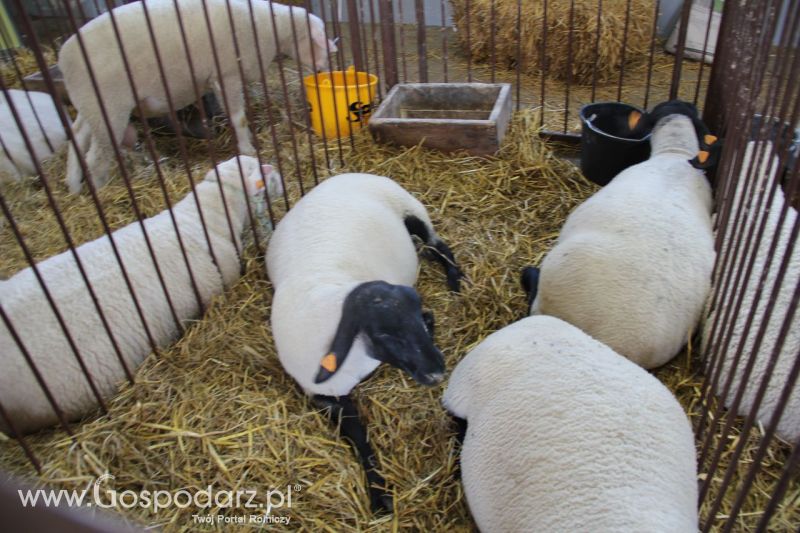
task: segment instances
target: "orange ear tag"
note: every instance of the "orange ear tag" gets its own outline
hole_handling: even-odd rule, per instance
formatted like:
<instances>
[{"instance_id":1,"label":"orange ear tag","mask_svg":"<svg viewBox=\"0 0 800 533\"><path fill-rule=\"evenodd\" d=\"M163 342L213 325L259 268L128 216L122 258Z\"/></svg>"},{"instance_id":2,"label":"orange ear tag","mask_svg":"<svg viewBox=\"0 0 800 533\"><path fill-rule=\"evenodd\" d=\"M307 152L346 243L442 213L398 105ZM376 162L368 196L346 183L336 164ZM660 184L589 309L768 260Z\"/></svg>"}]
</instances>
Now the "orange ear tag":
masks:
<instances>
[{"instance_id":1,"label":"orange ear tag","mask_svg":"<svg viewBox=\"0 0 800 533\"><path fill-rule=\"evenodd\" d=\"M337 367L337 360L335 354L329 352L322 360L320 364L325 370L332 373L336 371Z\"/></svg>"},{"instance_id":2,"label":"orange ear tag","mask_svg":"<svg viewBox=\"0 0 800 533\"><path fill-rule=\"evenodd\" d=\"M718 139L715 135L708 134L704 136L704 140L705 144L710 145L715 143Z\"/></svg>"},{"instance_id":3,"label":"orange ear tag","mask_svg":"<svg viewBox=\"0 0 800 533\"><path fill-rule=\"evenodd\" d=\"M262 180L258 180L255 184L257 189L261 189L264 188L264 181Z\"/></svg>"},{"instance_id":4,"label":"orange ear tag","mask_svg":"<svg viewBox=\"0 0 800 533\"><path fill-rule=\"evenodd\" d=\"M709 152L705 151L700 151L697 156L697 158L701 164L703 164L707 161L709 156Z\"/></svg>"},{"instance_id":5,"label":"orange ear tag","mask_svg":"<svg viewBox=\"0 0 800 533\"><path fill-rule=\"evenodd\" d=\"M628 121L629 129L633 130L637 125L641 117L641 113L637 111L633 111L629 114Z\"/></svg>"}]
</instances>

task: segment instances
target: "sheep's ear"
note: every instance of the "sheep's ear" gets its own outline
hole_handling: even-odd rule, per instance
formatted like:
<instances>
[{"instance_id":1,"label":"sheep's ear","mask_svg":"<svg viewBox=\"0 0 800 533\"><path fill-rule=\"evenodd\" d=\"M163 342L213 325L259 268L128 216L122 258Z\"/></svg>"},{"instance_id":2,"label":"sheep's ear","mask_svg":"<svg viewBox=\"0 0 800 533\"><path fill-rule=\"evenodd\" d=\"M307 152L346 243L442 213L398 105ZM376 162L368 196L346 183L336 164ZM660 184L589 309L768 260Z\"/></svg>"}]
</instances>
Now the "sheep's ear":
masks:
<instances>
[{"instance_id":1,"label":"sheep's ear","mask_svg":"<svg viewBox=\"0 0 800 533\"><path fill-rule=\"evenodd\" d=\"M711 168L717 164L721 150L721 143L715 135L707 134L703 136L700 152L699 151L696 157L688 161L693 167L701 170Z\"/></svg>"},{"instance_id":2,"label":"sheep's ear","mask_svg":"<svg viewBox=\"0 0 800 533\"><path fill-rule=\"evenodd\" d=\"M639 123L641 119L642 114L638 111L634 110L629 114L628 119L628 125L630 130L633 131Z\"/></svg>"},{"instance_id":3,"label":"sheep's ear","mask_svg":"<svg viewBox=\"0 0 800 533\"><path fill-rule=\"evenodd\" d=\"M337 43L338 39L332 40L328 39L328 48L330 51L330 53L334 53L338 52L338 48Z\"/></svg>"},{"instance_id":4,"label":"sheep's ear","mask_svg":"<svg viewBox=\"0 0 800 533\"><path fill-rule=\"evenodd\" d=\"M314 382L318 384L328 380L337 372L346 359L358 333L360 321L360 314L357 309L352 309L350 304L352 299L352 293L345 300L343 307L343 313L339 323L330 349L328 353L322 357Z\"/></svg>"}]
</instances>

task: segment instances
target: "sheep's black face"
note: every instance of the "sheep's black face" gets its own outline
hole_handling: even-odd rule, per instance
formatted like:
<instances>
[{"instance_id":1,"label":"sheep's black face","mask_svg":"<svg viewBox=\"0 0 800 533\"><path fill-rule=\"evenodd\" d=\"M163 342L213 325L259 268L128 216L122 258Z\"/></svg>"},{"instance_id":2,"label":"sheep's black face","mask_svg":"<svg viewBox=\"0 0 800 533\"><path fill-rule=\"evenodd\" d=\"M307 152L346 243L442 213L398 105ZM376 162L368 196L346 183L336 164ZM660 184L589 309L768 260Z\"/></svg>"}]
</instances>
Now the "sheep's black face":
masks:
<instances>
[{"instance_id":1,"label":"sheep's black face","mask_svg":"<svg viewBox=\"0 0 800 533\"><path fill-rule=\"evenodd\" d=\"M329 353L322 360L315 382L320 383L332 377L344 361L357 335L361 334L366 342L370 356L405 371L416 381L425 385L432 385L441 382L445 369L443 355L433 343L433 314L423 312L419 296L413 288L407 286L393 285L383 281L374 281L361 284L354 288L345 300L341 319Z\"/></svg>"},{"instance_id":2,"label":"sheep's black face","mask_svg":"<svg viewBox=\"0 0 800 533\"><path fill-rule=\"evenodd\" d=\"M444 375L445 368L443 355L433 343L432 334L432 319L423 313L420 298L412 287L392 285L384 282L373 282L363 287L363 314L361 318L361 330L368 342L371 356L381 361L405 371L416 381L424 385L433 385L440 382Z\"/></svg>"}]
</instances>

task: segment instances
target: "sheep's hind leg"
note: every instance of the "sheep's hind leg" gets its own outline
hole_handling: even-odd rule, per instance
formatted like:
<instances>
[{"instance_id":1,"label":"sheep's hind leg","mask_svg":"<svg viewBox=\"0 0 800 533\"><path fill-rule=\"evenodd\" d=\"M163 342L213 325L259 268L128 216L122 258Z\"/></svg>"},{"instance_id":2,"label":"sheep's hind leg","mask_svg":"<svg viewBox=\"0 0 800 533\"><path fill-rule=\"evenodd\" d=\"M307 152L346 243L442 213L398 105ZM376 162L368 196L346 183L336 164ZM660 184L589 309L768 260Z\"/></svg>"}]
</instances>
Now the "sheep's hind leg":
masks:
<instances>
[{"instance_id":1,"label":"sheep's hind leg","mask_svg":"<svg viewBox=\"0 0 800 533\"><path fill-rule=\"evenodd\" d=\"M122 150L122 146L129 121L129 111L124 111L120 108L113 110L116 114L109 113L109 124L113 132L114 142L108 135L109 130L104 122L101 126L101 135L93 134L91 146L88 152L86 161L92 182L97 189L103 186L109 181L109 172L112 160L116 160L114 144L116 141L118 150Z\"/></svg>"},{"instance_id":2,"label":"sheep's hind leg","mask_svg":"<svg viewBox=\"0 0 800 533\"><path fill-rule=\"evenodd\" d=\"M459 292L460 288L460 279L464 276L457 264L453 254L448 245L439 239L433 237L425 223L414 215L405 217L404 223L410 235L418 237L425 245L430 246L423 253L426 258L434 260L440 263L445 270L448 286L453 292Z\"/></svg>"},{"instance_id":3,"label":"sheep's hind leg","mask_svg":"<svg viewBox=\"0 0 800 533\"><path fill-rule=\"evenodd\" d=\"M528 312L530 313L533 304L538 293L538 289L540 270L535 267L525 267L521 274L521 285L527 296Z\"/></svg>"},{"instance_id":4,"label":"sheep's hind leg","mask_svg":"<svg viewBox=\"0 0 800 533\"><path fill-rule=\"evenodd\" d=\"M68 149L66 180L70 193L75 194L80 193L83 180L83 173L79 159L81 157L75 149L74 145L70 143ZM72 126L73 134L80 154L86 154L89 147L91 136L91 130L88 124L79 114Z\"/></svg>"},{"instance_id":5,"label":"sheep's hind leg","mask_svg":"<svg viewBox=\"0 0 800 533\"><path fill-rule=\"evenodd\" d=\"M393 512L393 501L391 495L386 492L384 479L377 471L379 465L368 439L366 429L360 419L357 408L349 396L334 397L332 396L314 395L311 400L317 407L327 412L331 422L339 428L340 435L349 441L357 453L366 475L372 511L377 512Z\"/></svg>"},{"instance_id":6,"label":"sheep's hind leg","mask_svg":"<svg viewBox=\"0 0 800 533\"><path fill-rule=\"evenodd\" d=\"M225 84L225 95L228 99L223 98L221 87L219 83L214 83L214 92L217 100L225 106L229 122L234 131L236 136L238 153L242 155L255 156L256 151L253 145L250 131L245 111L245 104L243 91L246 90L238 79L227 80Z\"/></svg>"},{"instance_id":7,"label":"sheep's hind leg","mask_svg":"<svg viewBox=\"0 0 800 533\"><path fill-rule=\"evenodd\" d=\"M451 415L452 424L455 428L455 438L456 442L454 449L456 455L455 464L453 471L453 477L457 479L461 477L461 453L466 435L468 424L467 420L453 415Z\"/></svg>"}]
</instances>

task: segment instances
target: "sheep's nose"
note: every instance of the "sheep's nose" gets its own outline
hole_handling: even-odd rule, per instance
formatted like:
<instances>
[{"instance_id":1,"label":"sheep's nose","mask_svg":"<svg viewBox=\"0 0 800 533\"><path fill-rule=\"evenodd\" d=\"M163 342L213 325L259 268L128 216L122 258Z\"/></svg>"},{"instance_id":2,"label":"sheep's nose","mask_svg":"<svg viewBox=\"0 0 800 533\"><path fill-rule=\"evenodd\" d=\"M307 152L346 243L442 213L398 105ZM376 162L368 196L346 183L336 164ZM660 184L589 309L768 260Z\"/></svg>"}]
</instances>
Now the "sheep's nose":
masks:
<instances>
[{"instance_id":1,"label":"sheep's nose","mask_svg":"<svg viewBox=\"0 0 800 533\"><path fill-rule=\"evenodd\" d=\"M444 374L440 372L436 372L434 373L430 373L426 375L426 376L428 380L431 384L437 384L442 382L444 375Z\"/></svg>"}]
</instances>

